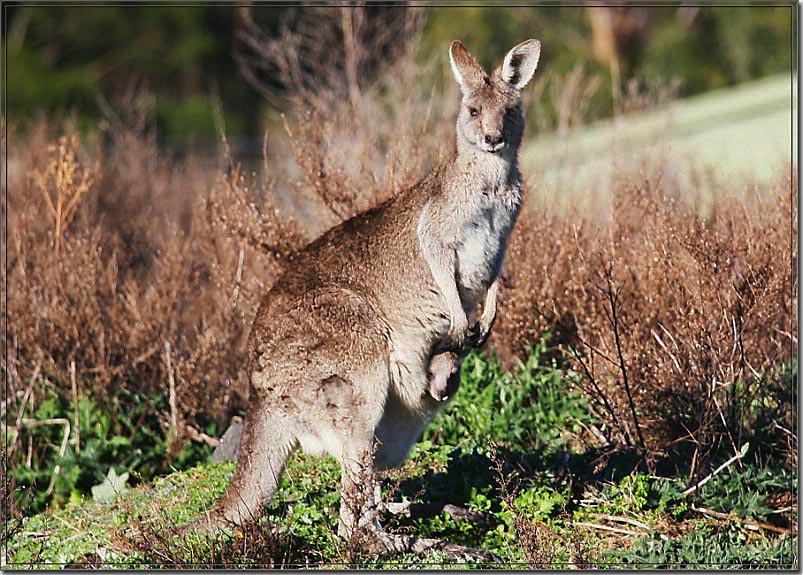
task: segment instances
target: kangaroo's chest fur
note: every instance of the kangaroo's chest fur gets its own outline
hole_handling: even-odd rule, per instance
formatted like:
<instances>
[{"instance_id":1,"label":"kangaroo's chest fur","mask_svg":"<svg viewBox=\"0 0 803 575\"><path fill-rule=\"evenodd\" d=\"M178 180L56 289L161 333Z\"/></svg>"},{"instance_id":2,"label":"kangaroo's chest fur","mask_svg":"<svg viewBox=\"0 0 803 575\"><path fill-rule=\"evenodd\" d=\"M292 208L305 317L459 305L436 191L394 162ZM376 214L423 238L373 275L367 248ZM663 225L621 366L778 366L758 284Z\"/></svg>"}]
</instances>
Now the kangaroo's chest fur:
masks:
<instances>
[{"instance_id":1,"label":"kangaroo's chest fur","mask_svg":"<svg viewBox=\"0 0 803 575\"><path fill-rule=\"evenodd\" d=\"M468 313L472 312L484 297L490 285L498 276L501 270L508 238L516 219L521 201L520 187L518 183L496 182L483 182L479 190L471 193L475 200L466 211L462 227L456 238L455 248L457 259L457 282L464 308Z\"/></svg>"},{"instance_id":2,"label":"kangaroo's chest fur","mask_svg":"<svg viewBox=\"0 0 803 575\"><path fill-rule=\"evenodd\" d=\"M444 179L440 193L434 196L422 215L422 223L419 227L419 234L434 234L445 250L454 250L456 261L455 275L462 305L467 314L473 313L490 286L500 273L508 240L521 205L521 190L520 177L516 165L502 158L485 154L478 157L458 158L451 166Z\"/></svg>"}]
</instances>

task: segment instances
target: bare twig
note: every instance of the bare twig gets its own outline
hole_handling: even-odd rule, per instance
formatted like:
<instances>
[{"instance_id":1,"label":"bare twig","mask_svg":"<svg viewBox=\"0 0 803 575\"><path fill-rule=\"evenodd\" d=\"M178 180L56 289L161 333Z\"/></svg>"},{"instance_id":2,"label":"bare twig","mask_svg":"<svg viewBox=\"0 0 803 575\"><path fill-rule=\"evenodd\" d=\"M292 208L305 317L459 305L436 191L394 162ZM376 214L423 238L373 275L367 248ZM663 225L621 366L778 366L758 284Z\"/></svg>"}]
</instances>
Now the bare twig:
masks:
<instances>
[{"instance_id":1,"label":"bare twig","mask_svg":"<svg viewBox=\"0 0 803 575\"><path fill-rule=\"evenodd\" d=\"M57 146L50 146L51 160L45 171L33 170L30 175L46 202L47 209L53 221L54 231L54 250L57 255L60 250L61 238L75 216L81 199L99 178L99 171L96 166L82 168L77 159L78 139L74 135L70 137L62 136Z\"/></svg>"},{"instance_id":2,"label":"bare twig","mask_svg":"<svg viewBox=\"0 0 803 575\"><path fill-rule=\"evenodd\" d=\"M61 468L61 461L65 454L70 434L71 425L69 420L65 418L55 418L46 420L22 419L19 426L16 428L21 429L27 428L28 429L42 426L57 425L64 425L65 427L63 436L59 452L59 461L56 465L53 472L50 483L46 491L47 495L51 494L54 488L56 479L60 472Z\"/></svg>"},{"instance_id":3,"label":"bare twig","mask_svg":"<svg viewBox=\"0 0 803 575\"><path fill-rule=\"evenodd\" d=\"M690 510L718 519L738 522L753 530L762 529L778 533L796 533L796 530L781 527L761 522L754 521L749 519L741 518L732 513L722 513L702 507L691 505Z\"/></svg>"},{"instance_id":4,"label":"bare twig","mask_svg":"<svg viewBox=\"0 0 803 575\"><path fill-rule=\"evenodd\" d=\"M235 170L233 155L227 138L225 120L223 112L223 107L218 87L216 83L212 83L209 88L210 96L213 104L214 120L215 126L220 137L229 171L231 172Z\"/></svg>"},{"instance_id":5,"label":"bare twig","mask_svg":"<svg viewBox=\"0 0 803 575\"><path fill-rule=\"evenodd\" d=\"M631 525L657 534L663 541L670 541L669 537L659 532L649 525L631 518L604 514L595 514L597 513L589 515L607 521L623 523Z\"/></svg>"},{"instance_id":6,"label":"bare twig","mask_svg":"<svg viewBox=\"0 0 803 575\"><path fill-rule=\"evenodd\" d=\"M24 394L17 416L16 426L20 427L23 419L26 407L36 381L40 373L44 354L40 350L38 359L29 383Z\"/></svg>"},{"instance_id":7,"label":"bare twig","mask_svg":"<svg viewBox=\"0 0 803 575\"><path fill-rule=\"evenodd\" d=\"M244 246L241 245L239 252L238 263L234 281L235 285L232 296L231 301L231 305L235 306L238 299L242 281L242 275L244 260Z\"/></svg>"},{"instance_id":8,"label":"bare twig","mask_svg":"<svg viewBox=\"0 0 803 575\"><path fill-rule=\"evenodd\" d=\"M171 347L169 341L165 341L165 359L168 377L169 389L170 423L171 421L171 434L173 438L178 437L178 426L177 407L175 381L172 365L171 356Z\"/></svg>"},{"instance_id":9,"label":"bare twig","mask_svg":"<svg viewBox=\"0 0 803 575\"><path fill-rule=\"evenodd\" d=\"M307 10L290 13L280 25L278 32L271 34L261 28L254 20L251 6L241 6L236 10L234 60L247 82L268 100L283 107L289 104L299 110L310 107L325 110L340 102L358 103L363 89L367 90L383 70L409 53L424 22L423 8L407 3L388 7L379 13L363 3L355 3L351 6L317 6Z\"/></svg>"},{"instance_id":10,"label":"bare twig","mask_svg":"<svg viewBox=\"0 0 803 575\"><path fill-rule=\"evenodd\" d=\"M640 445L643 449L645 445L636 411L628 378L628 375L622 347L619 322L619 293L613 283L612 270L606 267L606 278L608 285L605 291L610 307L610 319L612 326L619 363L619 367L622 374L623 384L628 401L629 407Z\"/></svg>"},{"instance_id":11,"label":"bare twig","mask_svg":"<svg viewBox=\"0 0 803 575\"><path fill-rule=\"evenodd\" d=\"M657 333L653 330L650 330L654 338L659 344L667 353L674 364L679 374L682 370L680 364L675 356L669 349Z\"/></svg>"},{"instance_id":12,"label":"bare twig","mask_svg":"<svg viewBox=\"0 0 803 575\"><path fill-rule=\"evenodd\" d=\"M742 448L740 452L736 454L706 477L694 485L683 492L683 495L686 496L692 493L710 481L716 475L731 465L736 461L741 459L747 453L747 449L744 447L749 444L745 444Z\"/></svg>"},{"instance_id":13,"label":"bare twig","mask_svg":"<svg viewBox=\"0 0 803 575\"><path fill-rule=\"evenodd\" d=\"M637 536L643 535L643 533L609 526L585 522L580 522L576 521L572 524L579 526L583 526L595 529L608 531L626 535Z\"/></svg>"},{"instance_id":14,"label":"bare twig","mask_svg":"<svg viewBox=\"0 0 803 575\"><path fill-rule=\"evenodd\" d=\"M730 431L730 427L727 423L721 406L715 394L713 388L711 397L717 409L718 414L725 430L732 447L735 454L738 455L738 450L736 446L736 443Z\"/></svg>"},{"instance_id":15,"label":"bare twig","mask_svg":"<svg viewBox=\"0 0 803 575\"><path fill-rule=\"evenodd\" d=\"M600 388L597 381L586 364L579 352L574 346L569 345L568 348L574 356L584 373L587 379L594 389L595 393L587 395L601 402L606 411L609 413L613 421L619 420L613 407L609 401L606 395ZM624 438L627 444L631 444L630 439L627 434L624 434Z\"/></svg>"},{"instance_id":16,"label":"bare twig","mask_svg":"<svg viewBox=\"0 0 803 575\"><path fill-rule=\"evenodd\" d=\"M77 388L75 361L70 361L69 373L71 384L71 389L74 406L74 420L73 425L76 432L76 439L75 448L76 454L80 453L80 421L79 404Z\"/></svg>"},{"instance_id":17,"label":"bare twig","mask_svg":"<svg viewBox=\"0 0 803 575\"><path fill-rule=\"evenodd\" d=\"M781 426L776 422L773 422L773 428L778 430L797 440L797 436L795 434Z\"/></svg>"}]
</instances>

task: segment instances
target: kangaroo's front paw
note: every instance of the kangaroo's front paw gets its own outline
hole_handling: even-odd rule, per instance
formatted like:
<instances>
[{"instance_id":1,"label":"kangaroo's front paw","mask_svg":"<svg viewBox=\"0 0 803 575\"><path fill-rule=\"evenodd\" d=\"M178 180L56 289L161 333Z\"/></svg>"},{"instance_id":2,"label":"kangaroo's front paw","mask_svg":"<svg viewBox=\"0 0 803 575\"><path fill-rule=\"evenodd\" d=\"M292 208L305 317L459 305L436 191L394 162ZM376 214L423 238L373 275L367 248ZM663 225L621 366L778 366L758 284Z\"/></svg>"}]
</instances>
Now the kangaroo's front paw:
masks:
<instances>
[{"instance_id":1,"label":"kangaroo's front paw","mask_svg":"<svg viewBox=\"0 0 803 575\"><path fill-rule=\"evenodd\" d=\"M453 323L447 336L448 342L448 350L454 353L461 353L467 345L469 334L468 322L465 320L461 322Z\"/></svg>"},{"instance_id":2,"label":"kangaroo's front paw","mask_svg":"<svg viewBox=\"0 0 803 575\"><path fill-rule=\"evenodd\" d=\"M478 347L478 343L481 337L481 329L480 324L481 323L477 322L468 329L466 339L466 346L469 348L474 348Z\"/></svg>"}]
</instances>

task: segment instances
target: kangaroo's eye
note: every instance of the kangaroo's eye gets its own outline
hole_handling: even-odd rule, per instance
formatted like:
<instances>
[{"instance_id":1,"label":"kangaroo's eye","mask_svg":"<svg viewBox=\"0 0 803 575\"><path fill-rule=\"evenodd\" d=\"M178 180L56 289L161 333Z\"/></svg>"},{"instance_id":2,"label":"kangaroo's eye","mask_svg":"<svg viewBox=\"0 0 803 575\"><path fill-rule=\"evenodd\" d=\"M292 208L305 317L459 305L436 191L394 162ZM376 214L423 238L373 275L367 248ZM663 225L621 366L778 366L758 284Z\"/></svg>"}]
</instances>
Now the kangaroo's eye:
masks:
<instances>
[{"instance_id":1,"label":"kangaroo's eye","mask_svg":"<svg viewBox=\"0 0 803 575\"><path fill-rule=\"evenodd\" d=\"M474 117L478 116L479 112L476 108L470 107L468 108L470 116Z\"/></svg>"}]
</instances>

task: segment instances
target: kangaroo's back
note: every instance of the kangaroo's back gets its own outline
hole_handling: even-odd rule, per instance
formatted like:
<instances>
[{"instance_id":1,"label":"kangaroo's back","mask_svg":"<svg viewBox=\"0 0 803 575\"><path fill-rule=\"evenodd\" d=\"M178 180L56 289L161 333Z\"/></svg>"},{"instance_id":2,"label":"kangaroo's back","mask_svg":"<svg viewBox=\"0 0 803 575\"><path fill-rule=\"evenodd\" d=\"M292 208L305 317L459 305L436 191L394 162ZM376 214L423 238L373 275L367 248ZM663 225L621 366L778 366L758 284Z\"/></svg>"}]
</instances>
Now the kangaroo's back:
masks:
<instances>
[{"instance_id":1,"label":"kangaroo's back","mask_svg":"<svg viewBox=\"0 0 803 575\"><path fill-rule=\"evenodd\" d=\"M275 283L278 289L296 291L324 284L342 285L376 298L378 303L395 298L399 289L410 284L426 284L429 269L422 255L417 234L417 223L424 206L443 189L443 176L446 164L438 165L422 180L379 205L344 222L324 233L301 251L294 260L292 267Z\"/></svg>"}]
</instances>

